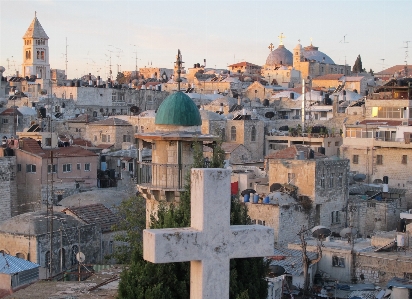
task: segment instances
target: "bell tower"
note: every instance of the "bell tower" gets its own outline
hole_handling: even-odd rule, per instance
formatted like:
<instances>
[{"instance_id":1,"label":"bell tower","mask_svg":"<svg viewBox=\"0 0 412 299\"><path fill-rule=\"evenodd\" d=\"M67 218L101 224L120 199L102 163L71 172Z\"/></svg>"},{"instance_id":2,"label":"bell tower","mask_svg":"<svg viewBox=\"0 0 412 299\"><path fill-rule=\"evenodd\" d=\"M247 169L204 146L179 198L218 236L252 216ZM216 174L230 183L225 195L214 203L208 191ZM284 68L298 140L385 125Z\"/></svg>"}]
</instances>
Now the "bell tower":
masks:
<instances>
[{"instance_id":1,"label":"bell tower","mask_svg":"<svg viewBox=\"0 0 412 299\"><path fill-rule=\"evenodd\" d=\"M23 37L23 53L22 76L24 77L34 75L38 78L45 79L50 79L50 72L49 55L48 40L49 38L45 32L38 19L35 12L35 17Z\"/></svg>"}]
</instances>

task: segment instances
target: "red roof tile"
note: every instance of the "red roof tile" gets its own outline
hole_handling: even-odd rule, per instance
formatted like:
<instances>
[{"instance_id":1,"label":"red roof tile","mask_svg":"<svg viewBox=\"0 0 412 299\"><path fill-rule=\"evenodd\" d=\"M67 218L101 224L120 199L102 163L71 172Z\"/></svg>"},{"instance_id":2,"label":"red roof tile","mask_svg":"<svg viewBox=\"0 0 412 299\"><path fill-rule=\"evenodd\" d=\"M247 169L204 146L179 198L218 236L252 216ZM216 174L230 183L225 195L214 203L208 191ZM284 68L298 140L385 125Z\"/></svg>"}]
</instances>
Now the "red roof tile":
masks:
<instances>
[{"instance_id":1,"label":"red roof tile","mask_svg":"<svg viewBox=\"0 0 412 299\"><path fill-rule=\"evenodd\" d=\"M68 147L60 147L53 149L53 156L56 157L79 157L94 156L98 156L98 155L94 153L79 146L70 146ZM45 158L50 156L51 149L44 150L45 154L46 152L46 156Z\"/></svg>"}]
</instances>

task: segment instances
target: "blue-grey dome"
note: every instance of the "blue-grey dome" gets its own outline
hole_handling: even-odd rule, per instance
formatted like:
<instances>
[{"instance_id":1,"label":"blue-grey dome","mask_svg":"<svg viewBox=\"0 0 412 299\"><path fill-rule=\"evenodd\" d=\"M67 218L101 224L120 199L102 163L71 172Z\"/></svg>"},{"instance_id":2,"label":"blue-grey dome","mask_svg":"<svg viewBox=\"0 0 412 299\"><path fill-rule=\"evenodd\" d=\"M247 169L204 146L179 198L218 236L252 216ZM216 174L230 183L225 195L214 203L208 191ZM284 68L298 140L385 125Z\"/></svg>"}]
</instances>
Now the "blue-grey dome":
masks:
<instances>
[{"instance_id":1,"label":"blue-grey dome","mask_svg":"<svg viewBox=\"0 0 412 299\"><path fill-rule=\"evenodd\" d=\"M266 63L266 65L270 66L279 65L290 65L290 67L293 63L293 56L292 52L291 52L284 47L284 45L279 45L277 49L271 52L267 58Z\"/></svg>"},{"instance_id":2,"label":"blue-grey dome","mask_svg":"<svg viewBox=\"0 0 412 299\"><path fill-rule=\"evenodd\" d=\"M302 52L303 56L308 60L314 60L318 62L322 62L328 64L335 64L334 62L329 56L322 52L317 49L319 48L312 45L309 46L305 47Z\"/></svg>"}]
</instances>

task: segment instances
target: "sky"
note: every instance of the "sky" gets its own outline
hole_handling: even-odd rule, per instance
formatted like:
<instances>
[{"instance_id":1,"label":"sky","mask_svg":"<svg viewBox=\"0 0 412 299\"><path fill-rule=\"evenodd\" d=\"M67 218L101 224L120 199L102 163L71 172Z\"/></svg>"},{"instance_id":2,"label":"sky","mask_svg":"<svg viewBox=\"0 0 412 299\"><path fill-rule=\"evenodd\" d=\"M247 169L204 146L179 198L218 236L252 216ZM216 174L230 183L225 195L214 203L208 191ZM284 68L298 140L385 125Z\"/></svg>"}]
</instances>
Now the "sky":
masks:
<instances>
[{"instance_id":1,"label":"sky","mask_svg":"<svg viewBox=\"0 0 412 299\"><path fill-rule=\"evenodd\" d=\"M13 75L16 69L21 72L23 36L33 19L36 11L38 18L49 38L50 68L65 69L66 39L67 43L68 78L76 78L89 72L107 79L111 60L113 73L136 69L136 59L138 68L147 66L172 68L179 48L187 68L206 59L206 67L226 68L231 64L242 61L263 65L270 52L268 47L271 42L277 47L279 43L278 36L283 33L285 47L291 51L299 42L304 46L312 44L333 59L336 64L347 64L353 66L357 56L361 55L364 69L377 72L394 65L412 63L412 50L406 58L407 45L412 49L412 36L412 0L384 0L296 1L292 0L250 1L229 0L213 1L192 0L188 1L169 0L159 1L98 1L32 0L28 1L12 0L0 0L0 64L6 68L4 75Z\"/></svg>"}]
</instances>

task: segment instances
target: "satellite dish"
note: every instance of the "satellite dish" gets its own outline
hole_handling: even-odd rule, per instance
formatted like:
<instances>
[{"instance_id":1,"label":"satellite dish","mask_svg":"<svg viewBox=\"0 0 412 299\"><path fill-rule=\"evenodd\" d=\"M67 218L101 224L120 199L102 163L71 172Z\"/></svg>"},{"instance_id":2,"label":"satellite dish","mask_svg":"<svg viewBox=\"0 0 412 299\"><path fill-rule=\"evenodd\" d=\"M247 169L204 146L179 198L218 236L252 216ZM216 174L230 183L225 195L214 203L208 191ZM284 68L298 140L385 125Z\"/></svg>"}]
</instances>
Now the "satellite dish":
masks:
<instances>
[{"instance_id":1,"label":"satellite dish","mask_svg":"<svg viewBox=\"0 0 412 299\"><path fill-rule=\"evenodd\" d=\"M316 226L314 227L313 227L311 231L312 231L312 236L315 238L319 239L327 237L331 235L331 230L323 226Z\"/></svg>"},{"instance_id":2,"label":"satellite dish","mask_svg":"<svg viewBox=\"0 0 412 299\"><path fill-rule=\"evenodd\" d=\"M342 229L340 232L340 236L343 237L348 237L350 235L354 236L355 235L356 235L358 231L357 230L356 228L347 227L347 228Z\"/></svg>"},{"instance_id":3,"label":"satellite dish","mask_svg":"<svg viewBox=\"0 0 412 299\"><path fill-rule=\"evenodd\" d=\"M255 193L257 192L253 189L246 189L242 191L241 194L243 196L246 194Z\"/></svg>"},{"instance_id":4,"label":"satellite dish","mask_svg":"<svg viewBox=\"0 0 412 299\"><path fill-rule=\"evenodd\" d=\"M136 106L132 106L130 109L131 112L134 113L138 113L140 109Z\"/></svg>"},{"instance_id":5,"label":"satellite dish","mask_svg":"<svg viewBox=\"0 0 412 299\"><path fill-rule=\"evenodd\" d=\"M266 119L267 118L271 118L275 116L275 113L271 111L267 112L265 114Z\"/></svg>"},{"instance_id":6,"label":"satellite dish","mask_svg":"<svg viewBox=\"0 0 412 299\"><path fill-rule=\"evenodd\" d=\"M270 187L270 192L273 192L278 190L282 188L282 185L278 183L273 183Z\"/></svg>"},{"instance_id":7,"label":"satellite dish","mask_svg":"<svg viewBox=\"0 0 412 299\"><path fill-rule=\"evenodd\" d=\"M276 277L284 274L286 271L283 266L277 265L270 265L269 268L269 276L272 277Z\"/></svg>"},{"instance_id":8,"label":"satellite dish","mask_svg":"<svg viewBox=\"0 0 412 299\"><path fill-rule=\"evenodd\" d=\"M366 179L366 175L364 174L359 174L361 173L357 174L353 176L353 180L356 182L362 182Z\"/></svg>"},{"instance_id":9,"label":"satellite dish","mask_svg":"<svg viewBox=\"0 0 412 299\"><path fill-rule=\"evenodd\" d=\"M85 256L82 252L78 252L76 255L76 258L78 262L83 263L85 260Z\"/></svg>"}]
</instances>

